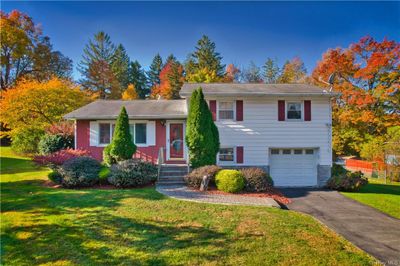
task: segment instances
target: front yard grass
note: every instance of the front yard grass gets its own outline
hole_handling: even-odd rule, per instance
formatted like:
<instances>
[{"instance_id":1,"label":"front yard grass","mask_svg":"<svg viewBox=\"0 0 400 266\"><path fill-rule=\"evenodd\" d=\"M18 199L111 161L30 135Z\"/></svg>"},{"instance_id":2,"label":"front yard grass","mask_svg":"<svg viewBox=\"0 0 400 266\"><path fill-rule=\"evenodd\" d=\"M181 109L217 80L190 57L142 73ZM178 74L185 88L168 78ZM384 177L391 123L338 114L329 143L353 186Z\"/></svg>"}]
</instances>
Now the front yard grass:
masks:
<instances>
[{"instance_id":1,"label":"front yard grass","mask_svg":"<svg viewBox=\"0 0 400 266\"><path fill-rule=\"evenodd\" d=\"M370 178L368 184L363 187L357 192L342 192L342 194L348 197L377 209L394 217L400 219L400 182L394 182L385 184L382 180L374 179Z\"/></svg>"},{"instance_id":2,"label":"front yard grass","mask_svg":"<svg viewBox=\"0 0 400 266\"><path fill-rule=\"evenodd\" d=\"M201 264L214 265L269 265L274 264L289 265L368 265L375 262L372 258L310 217L295 212L262 207L253 207L214 205L186 202L167 198L150 188L124 190L88 189L75 190L50 188L43 185L49 169L37 168L27 158L15 157L8 149L1 148L3 158L1 168L1 249L1 264L6 265L178 265L197 265Z\"/></svg>"}]
</instances>

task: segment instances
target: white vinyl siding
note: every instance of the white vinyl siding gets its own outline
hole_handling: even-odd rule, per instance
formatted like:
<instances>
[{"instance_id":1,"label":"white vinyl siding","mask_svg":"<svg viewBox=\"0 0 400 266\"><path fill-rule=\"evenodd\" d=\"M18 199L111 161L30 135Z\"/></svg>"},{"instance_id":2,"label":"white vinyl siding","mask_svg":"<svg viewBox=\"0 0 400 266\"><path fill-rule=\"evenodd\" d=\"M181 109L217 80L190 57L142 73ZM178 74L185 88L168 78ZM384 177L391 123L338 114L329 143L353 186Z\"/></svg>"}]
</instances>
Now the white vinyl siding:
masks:
<instances>
[{"instance_id":1,"label":"white vinyl siding","mask_svg":"<svg viewBox=\"0 0 400 266\"><path fill-rule=\"evenodd\" d=\"M298 97L275 98L271 97L247 98L243 99L244 103L243 108L244 117L243 121L215 121L219 131L221 147L234 147L238 145L243 146L246 152L243 165L269 165L270 148L318 148L317 162L322 165L331 165L332 161L331 142L331 129L330 100L326 97L319 97L315 96L306 98ZM305 100L311 100L311 105L312 121L306 122L301 120L283 121L278 121L278 99L282 99L288 102L302 102ZM218 101L230 101L226 98L212 98Z\"/></svg>"}]
</instances>

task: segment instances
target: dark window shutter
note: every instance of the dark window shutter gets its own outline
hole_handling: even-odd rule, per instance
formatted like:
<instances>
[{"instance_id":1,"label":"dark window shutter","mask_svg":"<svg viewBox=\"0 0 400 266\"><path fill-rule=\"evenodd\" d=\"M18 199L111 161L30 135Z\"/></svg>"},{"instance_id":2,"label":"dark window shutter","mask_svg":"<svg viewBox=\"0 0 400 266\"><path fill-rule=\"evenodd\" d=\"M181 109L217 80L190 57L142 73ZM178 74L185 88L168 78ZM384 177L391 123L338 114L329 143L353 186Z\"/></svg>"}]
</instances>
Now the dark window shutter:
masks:
<instances>
[{"instance_id":1,"label":"dark window shutter","mask_svg":"<svg viewBox=\"0 0 400 266\"><path fill-rule=\"evenodd\" d=\"M243 121L243 100L237 100L236 103L236 121Z\"/></svg>"},{"instance_id":2,"label":"dark window shutter","mask_svg":"<svg viewBox=\"0 0 400 266\"><path fill-rule=\"evenodd\" d=\"M305 100L304 103L304 120L307 121L311 121L311 101L309 100Z\"/></svg>"},{"instance_id":3,"label":"dark window shutter","mask_svg":"<svg viewBox=\"0 0 400 266\"><path fill-rule=\"evenodd\" d=\"M237 146L239 147L236 147L236 163L241 164L243 164L244 150L245 149L241 146Z\"/></svg>"},{"instance_id":4,"label":"dark window shutter","mask_svg":"<svg viewBox=\"0 0 400 266\"><path fill-rule=\"evenodd\" d=\"M283 100L279 100L278 103L278 121L285 121L285 101Z\"/></svg>"},{"instance_id":5,"label":"dark window shutter","mask_svg":"<svg viewBox=\"0 0 400 266\"><path fill-rule=\"evenodd\" d=\"M216 121L216 100L210 100L209 103L209 107L212 114L213 121Z\"/></svg>"}]
</instances>

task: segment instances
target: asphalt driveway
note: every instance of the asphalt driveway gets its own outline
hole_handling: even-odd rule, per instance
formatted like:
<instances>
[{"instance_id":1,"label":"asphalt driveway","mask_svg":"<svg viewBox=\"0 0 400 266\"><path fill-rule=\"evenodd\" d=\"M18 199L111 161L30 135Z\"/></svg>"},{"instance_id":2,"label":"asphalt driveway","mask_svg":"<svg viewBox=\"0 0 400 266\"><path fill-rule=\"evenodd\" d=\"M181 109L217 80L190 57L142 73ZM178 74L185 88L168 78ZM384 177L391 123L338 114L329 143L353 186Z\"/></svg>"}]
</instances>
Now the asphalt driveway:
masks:
<instances>
[{"instance_id":1,"label":"asphalt driveway","mask_svg":"<svg viewBox=\"0 0 400 266\"><path fill-rule=\"evenodd\" d=\"M364 205L346 197L335 191L312 189L286 188L288 189L281 189L286 196L292 199L292 203L287 206L289 209L309 214L313 216L354 244L387 265L400 265L400 220L385 214L371 207Z\"/></svg>"}]
</instances>

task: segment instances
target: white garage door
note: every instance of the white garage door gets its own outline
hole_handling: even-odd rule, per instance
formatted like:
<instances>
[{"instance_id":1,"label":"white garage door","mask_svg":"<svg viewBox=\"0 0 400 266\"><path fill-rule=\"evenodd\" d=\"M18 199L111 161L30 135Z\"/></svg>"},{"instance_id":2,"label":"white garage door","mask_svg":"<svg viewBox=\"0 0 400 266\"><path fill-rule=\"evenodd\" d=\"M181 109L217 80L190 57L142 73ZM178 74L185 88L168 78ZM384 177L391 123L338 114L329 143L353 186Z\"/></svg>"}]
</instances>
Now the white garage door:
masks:
<instances>
[{"instance_id":1,"label":"white garage door","mask_svg":"<svg viewBox=\"0 0 400 266\"><path fill-rule=\"evenodd\" d=\"M270 149L270 174L273 180L275 186L317 186L317 158L315 149L299 149Z\"/></svg>"}]
</instances>

